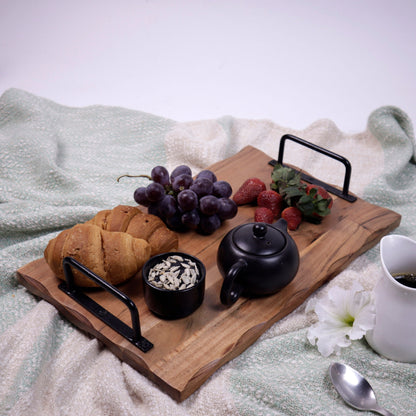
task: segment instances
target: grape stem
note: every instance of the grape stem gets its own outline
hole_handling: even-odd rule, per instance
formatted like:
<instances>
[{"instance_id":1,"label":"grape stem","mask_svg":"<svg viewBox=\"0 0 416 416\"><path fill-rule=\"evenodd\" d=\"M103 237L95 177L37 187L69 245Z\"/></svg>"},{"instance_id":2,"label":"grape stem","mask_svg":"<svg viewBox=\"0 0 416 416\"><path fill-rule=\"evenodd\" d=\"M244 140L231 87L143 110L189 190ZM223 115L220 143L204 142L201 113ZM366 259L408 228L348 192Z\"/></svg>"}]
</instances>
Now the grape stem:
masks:
<instances>
[{"instance_id":1,"label":"grape stem","mask_svg":"<svg viewBox=\"0 0 416 416\"><path fill-rule=\"evenodd\" d=\"M137 178L141 177L146 178L150 180L152 180L151 176L147 175L134 175L124 174L122 175L117 178L117 182L119 182L121 178L126 177L133 178Z\"/></svg>"}]
</instances>

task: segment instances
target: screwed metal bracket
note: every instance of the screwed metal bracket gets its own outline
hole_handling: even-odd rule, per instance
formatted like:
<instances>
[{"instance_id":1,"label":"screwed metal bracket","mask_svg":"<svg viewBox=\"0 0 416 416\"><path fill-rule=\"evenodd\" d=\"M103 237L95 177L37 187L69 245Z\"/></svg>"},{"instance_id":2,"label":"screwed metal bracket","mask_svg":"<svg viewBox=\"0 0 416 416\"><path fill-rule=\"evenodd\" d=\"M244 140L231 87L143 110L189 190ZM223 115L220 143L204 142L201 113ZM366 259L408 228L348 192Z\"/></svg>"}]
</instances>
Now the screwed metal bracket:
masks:
<instances>
[{"instance_id":1,"label":"screwed metal bracket","mask_svg":"<svg viewBox=\"0 0 416 416\"><path fill-rule=\"evenodd\" d=\"M290 140L316 151L340 162L345 166L345 173L343 187L342 191L326 183L299 171L303 180L321 186L331 193L350 202L354 202L357 198L349 193L349 186L351 175L351 164L346 158L321 147L311 143L294 135L287 134L282 137L280 141L278 159L269 161L269 164L273 166L277 164L284 165L283 162L284 148L286 140Z\"/></svg>"},{"instance_id":2,"label":"screwed metal bracket","mask_svg":"<svg viewBox=\"0 0 416 416\"><path fill-rule=\"evenodd\" d=\"M102 321L132 343L142 351L147 353L154 345L141 335L139 316L137 308L133 301L121 291L101 278L75 259L71 257L65 257L63 260L63 265L66 282L63 282L57 287ZM92 280L101 287L121 301L129 308L131 316L132 326L131 328L114 315L97 303L83 292L81 288L75 285L73 276L72 267L74 267L88 278Z\"/></svg>"}]
</instances>

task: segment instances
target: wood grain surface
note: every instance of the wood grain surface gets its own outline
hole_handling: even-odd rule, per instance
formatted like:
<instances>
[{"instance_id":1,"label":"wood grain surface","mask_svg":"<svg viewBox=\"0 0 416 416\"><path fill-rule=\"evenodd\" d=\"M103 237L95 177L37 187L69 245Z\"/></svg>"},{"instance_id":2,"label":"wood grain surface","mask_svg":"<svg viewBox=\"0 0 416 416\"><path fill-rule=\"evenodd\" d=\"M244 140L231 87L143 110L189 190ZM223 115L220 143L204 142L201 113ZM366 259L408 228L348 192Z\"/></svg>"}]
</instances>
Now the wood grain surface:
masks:
<instances>
[{"instance_id":1,"label":"wood grain surface","mask_svg":"<svg viewBox=\"0 0 416 416\"><path fill-rule=\"evenodd\" d=\"M149 312L143 299L141 278L138 274L118 288L134 301L139 311L142 335L155 345L149 352L144 353L78 304L58 288L59 282L43 259L35 260L18 270L19 280L29 290L54 305L64 316L78 327L103 342L114 354L146 376L177 401L182 401L194 392L222 365L240 354L273 324L290 313L307 299L309 295L348 266L354 259L376 244L383 236L397 227L401 219L400 215L392 211L369 203L361 199L351 203L334 196L334 203L331 214L318 225L304 222L296 231L290 232L298 247L300 254L300 266L296 277L290 284L274 295L257 299L241 298L229 308L222 306L219 299L222 278L216 265L216 256L219 243L228 231L239 224L253 222L254 206L241 206L236 217L224 223L222 227L209 237L190 232L180 234L179 250L195 255L202 260L207 270L205 299L201 307L189 317L177 320L161 320ZM250 145L234 156L210 167L220 180L227 180L235 191L247 177L257 177L269 184L272 168L268 163L272 158ZM97 302L127 324L131 325L129 310L123 304L105 291L95 290L87 294Z\"/></svg>"}]
</instances>

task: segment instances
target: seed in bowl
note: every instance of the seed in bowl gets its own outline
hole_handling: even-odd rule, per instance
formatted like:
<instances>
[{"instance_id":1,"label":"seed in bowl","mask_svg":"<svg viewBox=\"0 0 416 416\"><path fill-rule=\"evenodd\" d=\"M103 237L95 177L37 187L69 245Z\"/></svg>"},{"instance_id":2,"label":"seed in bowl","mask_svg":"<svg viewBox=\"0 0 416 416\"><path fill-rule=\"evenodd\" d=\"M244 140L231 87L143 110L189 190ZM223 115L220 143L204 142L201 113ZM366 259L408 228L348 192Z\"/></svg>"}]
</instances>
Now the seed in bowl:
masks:
<instances>
[{"instance_id":1,"label":"seed in bowl","mask_svg":"<svg viewBox=\"0 0 416 416\"><path fill-rule=\"evenodd\" d=\"M191 288L197 283L199 276L199 271L195 262L188 258L184 258L178 255L171 255L154 266L150 269L148 277L148 282L152 285L158 288L162 288L168 290L182 290Z\"/></svg>"}]
</instances>

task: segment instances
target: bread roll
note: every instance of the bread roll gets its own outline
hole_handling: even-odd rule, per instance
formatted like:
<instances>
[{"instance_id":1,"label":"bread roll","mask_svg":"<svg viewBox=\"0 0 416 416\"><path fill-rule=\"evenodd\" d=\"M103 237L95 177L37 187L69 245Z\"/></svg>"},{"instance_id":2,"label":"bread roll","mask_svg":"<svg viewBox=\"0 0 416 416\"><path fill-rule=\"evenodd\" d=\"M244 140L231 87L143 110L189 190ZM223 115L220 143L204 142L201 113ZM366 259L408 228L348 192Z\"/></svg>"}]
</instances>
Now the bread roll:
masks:
<instances>
[{"instance_id":1,"label":"bread roll","mask_svg":"<svg viewBox=\"0 0 416 416\"><path fill-rule=\"evenodd\" d=\"M114 232L125 232L136 238L140 238L148 241L151 247L151 256L170 251L176 251L178 247L178 237L176 233L169 229L160 218L154 215L143 213L139 208L125 205L120 205L110 210L104 210L97 213L88 223L96 225L104 230Z\"/></svg>"},{"instance_id":2,"label":"bread roll","mask_svg":"<svg viewBox=\"0 0 416 416\"><path fill-rule=\"evenodd\" d=\"M106 281L114 285L122 283L136 274L150 257L151 249L149 243L143 239L135 238L125 232L110 232L92 224L79 224L70 229L65 230L49 242L44 252L45 259L58 278L65 280L62 262L64 257L69 256L77 260ZM97 287L95 283L74 268L73 272L76 285L86 287Z\"/></svg>"}]
</instances>

